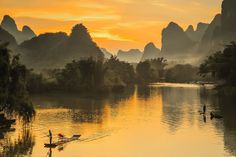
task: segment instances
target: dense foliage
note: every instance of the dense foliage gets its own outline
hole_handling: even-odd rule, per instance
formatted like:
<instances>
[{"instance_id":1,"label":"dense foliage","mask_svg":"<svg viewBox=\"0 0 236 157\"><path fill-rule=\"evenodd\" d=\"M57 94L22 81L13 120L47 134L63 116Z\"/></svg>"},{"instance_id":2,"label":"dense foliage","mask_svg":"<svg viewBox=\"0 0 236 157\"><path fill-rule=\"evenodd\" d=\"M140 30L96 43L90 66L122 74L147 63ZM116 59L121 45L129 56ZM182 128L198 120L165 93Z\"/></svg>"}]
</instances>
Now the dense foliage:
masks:
<instances>
[{"instance_id":1,"label":"dense foliage","mask_svg":"<svg viewBox=\"0 0 236 157\"><path fill-rule=\"evenodd\" d=\"M119 61L117 57L111 56L111 58L107 60L104 64L107 70L105 75L106 79L105 80L106 84L110 86L121 85L126 86L133 85L135 82L135 74L133 66L128 63L121 61Z\"/></svg>"},{"instance_id":2,"label":"dense foliage","mask_svg":"<svg viewBox=\"0 0 236 157\"><path fill-rule=\"evenodd\" d=\"M198 81L202 79L198 74L199 69L197 68L199 67L195 67L189 64L183 64L185 65L179 64L166 70L165 75L166 81L169 82L179 82L177 83L183 82L187 82Z\"/></svg>"},{"instance_id":3,"label":"dense foliage","mask_svg":"<svg viewBox=\"0 0 236 157\"><path fill-rule=\"evenodd\" d=\"M200 65L200 74L203 76L207 76L205 75L210 74L216 79L224 81L225 84L235 85L236 83L236 44L232 42L230 45L226 45L225 49L221 52L217 52L206 59L203 64Z\"/></svg>"},{"instance_id":4,"label":"dense foliage","mask_svg":"<svg viewBox=\"0 0 236 157\"><path fill-rule=\"evenodd\" d=\"M167 64L166 62L168 62L163 58L156 58L158 59L147 60L139 63L136 68L137 82L140 84L147 84L156 82L161 80L164 76L164 69Z\"/></svg>"},{"instance_id":5,"label":"dense foliage","mask_svg":"<svg viewBox=\"0 0 236 157\"><path fill-rule=\"evenodd\" d=\"M100 89L104 87L104 77L106 70L106 69L103 64L103 61L99 60L96 61L91 58L90 58L86 60L72 61L73 62L67 64L64 68L60 70L56 73L55 78L59 87L60 85L62 89L77 91L80 90L86 90L84 91L90 90L88 91Z\"/></svg>"},{"instance_id":6,"label":"dense foliage","mask_svg":"<svg viewBox=\"0 0 236 157\"><path fill-rule=\"evenodd\" d=\"M125 62L119 61L116 57L112 56L111 58L105 61L101 60L95 60L91 58L75 61L75 60L70 63L66 64L65 68L59 69L55 69L47 71L48 79L45 79L42 74L37 74L29 70L28 85L28 89L33 92L42 92L46 90L58 90L76 92L106 92L110 90L121 89L127 86L133 85L135 82L135 74L133 66Z\"/></svg>"},{"instance_id":7,"label":"dense foliage","mask_svg":"<svg viewBox=\"0 0 236 157\"><path fill-rule=\"evenodd\" d=\"M32 116L33 116L35 112L32 105L29 100L28 98L27 87L27 70L25 66L21 64L19 60L19 56L10 57L9 49L7 48L7 44L2 44L4 45L0 45L0 111L2 111L9 114L14 114L19 116L25 120L29 121Z\"/></svg>"}]
</instances>

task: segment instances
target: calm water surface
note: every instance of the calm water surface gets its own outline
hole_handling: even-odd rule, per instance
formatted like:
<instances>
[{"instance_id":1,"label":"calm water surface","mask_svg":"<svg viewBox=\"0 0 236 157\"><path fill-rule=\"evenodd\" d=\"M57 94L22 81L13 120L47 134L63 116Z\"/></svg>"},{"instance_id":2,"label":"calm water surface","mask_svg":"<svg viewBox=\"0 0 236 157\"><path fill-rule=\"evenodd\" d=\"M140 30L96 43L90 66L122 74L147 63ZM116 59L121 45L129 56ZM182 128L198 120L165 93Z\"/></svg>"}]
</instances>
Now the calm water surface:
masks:
<instances>
[{"instance_id":1,"label":"calm water surface","mask_svg":"<svg viewBox=\"0 0 236 157\"><path fill-rule=\"evenodd\" d=\"M23 127L19 121L15 127L16 131L7 133L0 137L0 156L22 156L43 157L47 156L60 157L155 157L159 156L164 157L227 157L236 156L236 105L234 99L217 97L213 94L213 90L209 87L202 87L195 85L173 84L157 84L146 88L138 87L132 89L128 89L124 93L105 96L89 97L70 94L47 94L32 96L32 100L37 110L37 114L31 126ZM74 134L82 134L80 141L74 141L53 149L44 148L44 143L48 143L49 140L47 136L49 128L53 131L55 141L57 140L56 136L59 132L69 137ZM224 119L219 120L215 119L211 120L209 115L212 110L224 116ZM204 103L207 107L207 114L205 118L198 113Z\"/></svg>"}]
</instances>

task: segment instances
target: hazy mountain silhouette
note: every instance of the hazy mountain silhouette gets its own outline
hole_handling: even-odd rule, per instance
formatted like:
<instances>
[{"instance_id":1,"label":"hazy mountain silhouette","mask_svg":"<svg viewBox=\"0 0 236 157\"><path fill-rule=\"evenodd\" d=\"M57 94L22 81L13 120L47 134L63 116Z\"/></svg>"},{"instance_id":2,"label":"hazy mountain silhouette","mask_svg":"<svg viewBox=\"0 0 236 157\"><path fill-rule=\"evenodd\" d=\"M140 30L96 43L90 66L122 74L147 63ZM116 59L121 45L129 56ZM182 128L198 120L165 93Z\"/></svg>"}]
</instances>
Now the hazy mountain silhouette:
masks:
<instances>
[{"instance_id":1,"label":"hazy mountain silhouette","mask_svg":"<svg viewBox=\"0 0 236 157\"><path fill-rule=\"evenodd\" d=\"M185 53L195 45L194 41L191 40L181 27L177 24L173 22L171 22L167 27L163 29L162 34L162 52L165 52L165 54L169 54L169 55L181 53L181 54Z\"/></svg>"},{"instance_id":2,"label":"hazy mountain silhouette","mask_svg":"<svg viewBox=\"0 0 236 157\"><path fill-rule=\"evenodd\" d=\"M194 35L195 31L193 25L189 25L185 32L193 41L194 39Z\"/></svg>"},{"instance_id":3,"label":"hazy mountain silhouette","mask_svg":"<svg viewBox=\"0 0 236 157\"><path fill-rule=\"evenodd\" d=\"M73 60L77 60L92 57L95 59L100 59L104 57L103 53L97 45L93 42L91 37L88 32L86 27L81 24L74 26L70 35L68 36L64 32L54 33L48 33L40 35L22 43L19 49L23 57L23 60L29 67L38 69L51 68L59 68L63 66L67 63Z\"/></svg>"},{"instance_id":4,"label":"hazy mountain silhouette","mask_svg":"<svg viewBox=\"0 0 236 157\"><path fill-rule=\"evenodd\" d=\"M13 48L17 46L16 39L13 37L15 36L13 36L5 30L0 27L0 44L3 43L4 43L8 42L10 47Z\"/></svg>"},{"instance_id":5,"label":"hazy mountain silhouette","mask_svg":"<svg viewBox=\"0 0 236 157\"><path fill-rule=\"evenodd\" d=\"M196 30L196 32L194 29L192 25L191 25L187 28L185 32L191 40L196 41L194 42L199 42L202 38L205 32L208 27L209 24L203 23L198 23Z\"/></svg>"},{"instance_id":6,"label":"hazy mountain silhouette","mask_svg":"<svg viewBox=\"0 0 236 157\"><path fill-rule=\"evenodd\" d=\"M218 43L216 41L216 37L218 36L217 33L218 35L220 30L221 24L221 15L219 14L217 14L212 21L205 32L205 33L202 38L200 45L200 50L198 50L202 53L205 53L206 55L209 54L209 50L210 52L212 48L213 49L216 49L214 48ZM212 51L216 51L214 50L212 50Z\"/></svg>"},{"instance_id":7,"label":"hazy mountain silhouette","mask_svg":"<svg viewBox=\"0 0 236 157\"><path fill-rule=\"evenodd\" d=\"M22 56L23 62L28 66L32 68L39 68L43 67L51 65L49 64L56 61L57 60L52 60L55 49L56 48L61 44L68 39L68 35L67 37L66 33L58 32L60 33L48 33L42 34L29 40L22 43L19 47L19 49L18 49ZM54 56L55 58L53 59L55 59L59 56Z\"/></svg>"},{"instance_id":8,"label":"hazy mountain silhouette","mask_svg":"<svg viewBox=\"0 0 236 157\"><path fill-rule=\"evenodd\" d=\"M157 48L154 44L154 43L151 42L149 43L145 46L143 54L141 60L142 61L153 59L160 57L160 54L161 50Z\"/></svg>"},{"instance_id":9,"label":"hazy mountain silhouette","mask_svg":"<svg viewBox=\"0 0 236 157\"><path fill-rule=\"evenodd\" d=\"M112 52L111 54L107 49L103 48L101 48L101 50L103 53L105 58L108 59L112 56Z\"/></svg>"},{"instance_id":10,"label":"hazy mountain silhouette","mask_svg":"<svg viewBox=\"0 0 236 157\"><path fill-rule=\"evenodd\" d=\"M117 54L117 57L119 60L131 63L136 63L140 62L141 58L143 54L139 49L131 49L128 51L119 50Z\"/></svg>"},{"instance_id":11,"label":"hazy mountain silhouette","mask_svg":"<svg viewBox=\"0 0 236 157\"><path fill-rule=\"evenodd\" d=\"M22 31L22 33L26 39L30 39L36 36L36 35L32 29L28 26L23 26Z\"/></svg>"},{"instance_id":12,"label":"hazy mountain silhouette","mask_svg":"<svg viewBox=\"0 0 236 157\"><path fill-rule=\"evenodd\" d=\"M216 15L208 27L203 36L199 49L200 52L206 54L204 55L208 55L215 52L223 49L225 44L227 44L232 41L236 41L236 9L235 11L236 5L236 1L234 0L224 0L222 3L222 7L221 14Z\"/></svg>"},{"instance_id":13,"label":"hazy mountain silhouette","mask_svg":"<svg viewBox=\"0 0 236 157\"><path fill-rule=\"evenodd\" d=\"M81 59L86 58L84 59L91 57L95 59L100 59L104 57L104 55L100 49L97 45L92 39L86 27L82 24L76 24L72 29L72 31L68 39L69 40L67 40L57 48L59 55L63 55L64 56L67 51L67 57L65 60L65 62L67 62L74 59Z\"/></svg>"},{"instance_id":14,"label":"hazy mountain silhouette","mask_svg":"<svg viewBox=\"0 0 236 157\"><path fill-rule=\"evenodd\" d=\"M225 42L236 41L236 1L234 0L224 0L222 3L222 5L221 28L222 37Z\"/></svg>"},{"instance_id":15,"label":"hazy mountain silhouette","mask_svg":"<svg viewBox=\"0 0 236 157\"><path fill-rule=\"evenodd\" d=\"M30 27L26 26L23 26L23 27L22 31L18 30L17 25L13 18L12 19L9 15L5 15L3 18L3 19L1 23L2 28L4 29L14 36L17 42L18 43L22 43L23 41L31 39L31 38L36 36L35 34Z\"/></svg>"}]
</instances>

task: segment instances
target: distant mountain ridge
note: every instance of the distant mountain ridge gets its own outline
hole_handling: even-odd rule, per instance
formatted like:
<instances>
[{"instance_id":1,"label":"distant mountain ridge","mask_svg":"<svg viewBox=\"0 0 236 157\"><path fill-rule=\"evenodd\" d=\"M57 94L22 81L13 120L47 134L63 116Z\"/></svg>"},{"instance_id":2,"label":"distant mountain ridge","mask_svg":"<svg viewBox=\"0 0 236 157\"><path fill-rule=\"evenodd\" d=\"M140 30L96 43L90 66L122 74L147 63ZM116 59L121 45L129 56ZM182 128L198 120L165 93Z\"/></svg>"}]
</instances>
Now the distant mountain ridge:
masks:
<instances>
[{"instance_id":1,"label":"distant mountain ridge","mask_svg":"<svg viewBox=\"0 0 236 157\"><path fill-rule=\"evenodd\" d=\"M190 39L196 42L200 42L200 41L202 38L209 25L210 24L202 23L201 22L197 24L197 27L195 31L192 25L188 25L190 26L186 29L185 33L189 36L187 37L190 37Z\"/></svg>"},{"instance_id":2,"label":"distant mountain ridge","mask_svg":"<svg viewBox=\"0 0 236 157\"><path fill-rule=\"evenodd\" d=\"M103 53L105 58L108 59L113 55L113 54L106 49L105 48L101 48L101 50Z\"/></svg>"},{"instance_id":3,"label":"distant mountain ridge","mask_svg":"<svg viewBox=\"0 0 236 157\"><path fill-rule=\"evenodd\" d=\"M23 26L22 31L18 30L17 25L14 19L8 15L5 15L3 18L2 22L1 23L1 27L5 30L9 32L10 34L14 36L18 44L22 43L22 42L30 39L36 36L36 35L33 31L29 26Z\"/></svg>"},{"instance_id":4,"label":"distant mountain ridge","mask_svg":"<svg viewBox=\"0 0 236 157\"><path fill-rule=\"evenodd\" d=\"M15 48L17 45L16 39L13 37L15 36L13 36L5 30L1 28L1 25L0 27L0 44L7 43L9 43L10 48Z\"/></svg>"},{"instance_id":5,"label":"distant mountain ridge","mask_svg":"<svg viewBox=\"0 0 236 157\"><path fill-rule=\"evenodd\" d=\"M174 54L179 53L183 54L184 53L193 47L194 45L195 44L193 40L191 40L181 27L177 24L173 22L170 22L167 27L163 29L162 34L162 47L161 51L164 53L171 55Z\"/></svg>"},{"instance_id":6,"label":"distant mountain ridge","mask_svg":"<svg viewBox=\"0 0 236 157\"><path fill-rule=\"evenodd\" d=\"M127 51L119 50L117 53L117 57L119 60L131 63L136 63L140 62L141 58L143 53L138 49L131 49Z\"/></svg>"},{"instance_id":7,"label":"distant mountain ridge","mask_svg":"<svg viewBox=\"0 0 236 157\"><path fill-rule=\"evenodd\" d=\"M27 66L38 69L53 68L59 68L72 61L73 60L85 59L91 57L95 59L102 59L104 56L100 49L92 39L85 26L81 24L78 24L73 27L70 35L69 36L65 33L61 32L55 33L48 33L42 34L29 40L24 42L20 45L18 50L22 55L23 59Z\"/></svg>"},{"instance_id":8,"label":"distant mountain ridge","mask_svg":"<svg viewBox=\"0 0 236 157\"><path fill-rule=\"evenodd\" d=\"M155 44L151 42L149 43L145 46L141 60L142 61L154 59L159 58L161 55L161 50L154 45Z\"/></svg>"}]
</instances>

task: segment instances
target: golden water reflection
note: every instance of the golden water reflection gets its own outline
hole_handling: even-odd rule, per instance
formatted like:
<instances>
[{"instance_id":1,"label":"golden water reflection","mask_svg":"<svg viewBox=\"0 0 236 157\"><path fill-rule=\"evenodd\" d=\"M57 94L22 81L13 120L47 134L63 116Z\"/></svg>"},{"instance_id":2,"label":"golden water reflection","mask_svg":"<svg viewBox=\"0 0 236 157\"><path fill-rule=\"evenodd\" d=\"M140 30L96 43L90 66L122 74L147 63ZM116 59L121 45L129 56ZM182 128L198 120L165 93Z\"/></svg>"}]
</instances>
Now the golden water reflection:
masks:
<instances>
[{"instance_id":1,"label":"golden water reflection","mask_svg":"<svg viewBox=\"0 0 236 157\"><path fill-rule=\"evenodd\" d=\"M16 126L16 132L8 133L1 141L4 146L9 145L6 141L20 141L19 136L25 141L24 148L18 147L16 142L16 150L22 149L22 152L16 151L8 151L16 155L39 157L43 156L70 157L103 157L107 156L118 157L152 157L161 156L170 157L174 156L179 157L185 156L194 157L211 157L209 156L220 157L225 156L227 157L236 155L236 126L233 117L235 120L235 108L230 100L222 100L212 94L212 90L197 86L161 84L148 87L138 87L125 91L125 93L94 97L90 97L74 95L56 94L48 94L33 96L32 100L37 109L37 114L31 127L28 127L28 133L23 133L21 124ZM56 134L62 133L68 136L75 134L82 134L80 141L75 141L51 150L44 148L43 144L48 141L47 133L50 128L54 135L54 140L56 140ZM205 118L199 114L203 104L207 104L207 112L214 111L218 112L224 116L224 120L210 120L208 113Z\"/></svg>"}]
</instances>

